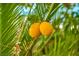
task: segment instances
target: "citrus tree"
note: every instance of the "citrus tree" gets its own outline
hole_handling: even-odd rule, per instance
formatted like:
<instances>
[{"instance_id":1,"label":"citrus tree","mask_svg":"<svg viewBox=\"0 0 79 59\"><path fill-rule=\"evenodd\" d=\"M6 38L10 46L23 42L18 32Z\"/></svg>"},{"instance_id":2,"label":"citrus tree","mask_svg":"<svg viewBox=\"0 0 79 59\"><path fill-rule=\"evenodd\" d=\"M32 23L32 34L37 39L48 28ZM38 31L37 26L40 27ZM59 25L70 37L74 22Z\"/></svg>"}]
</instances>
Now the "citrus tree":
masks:
<instances>
[{"instance_id":1,"label":"citrus tree","mask_svg":"<svg viewBox=\"0 0 79 59\"><path fill-rule=\"evenodd\" d=\"M0 55L3 56L41 56L45 55L50 56L70 56L79 55L79 46L78 48L79 42L78 44L79 40L79 14L77 12L73 12L73 8L77 5L75 4L59 4L55 3L51 4L48 3L44 4L46 3L42 3L38 4L40 3L23 4L11 4L7 3L5 4L0 4Z\"/></svg>"}]
</instances>

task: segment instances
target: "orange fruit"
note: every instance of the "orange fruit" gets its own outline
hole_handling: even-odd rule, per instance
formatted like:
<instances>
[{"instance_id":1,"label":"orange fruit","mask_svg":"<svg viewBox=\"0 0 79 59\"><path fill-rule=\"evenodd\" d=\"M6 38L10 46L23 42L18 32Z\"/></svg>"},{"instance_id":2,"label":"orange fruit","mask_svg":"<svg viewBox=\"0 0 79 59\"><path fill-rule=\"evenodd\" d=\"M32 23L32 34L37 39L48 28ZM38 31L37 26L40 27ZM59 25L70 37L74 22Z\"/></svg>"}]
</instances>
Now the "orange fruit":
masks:
<instances>
[{"instance_id":1,"label":"orange fruit","mask_svg":"<svg viewBox=\"0 0 79 59\"><path fill-rule=\"evenodd\" d=\"M48 22L42 22L40 25L40 31L42 34L43 35L47 36L51 34L53 32L53 28L51 24Z\"/></svg>"},{"instance_id":2,"label":"orange fruit","mask_svg":"<svg viewBox=\"0 0 79 59\"><path fill-rule=\"evenodd\" d=\"M34 25L33 23L29 29L29 35L33 38L35 38L39 36L40 35L40 31L39 26L40 28L40 23L34 23Z\"/></svg>"}]
</instances>

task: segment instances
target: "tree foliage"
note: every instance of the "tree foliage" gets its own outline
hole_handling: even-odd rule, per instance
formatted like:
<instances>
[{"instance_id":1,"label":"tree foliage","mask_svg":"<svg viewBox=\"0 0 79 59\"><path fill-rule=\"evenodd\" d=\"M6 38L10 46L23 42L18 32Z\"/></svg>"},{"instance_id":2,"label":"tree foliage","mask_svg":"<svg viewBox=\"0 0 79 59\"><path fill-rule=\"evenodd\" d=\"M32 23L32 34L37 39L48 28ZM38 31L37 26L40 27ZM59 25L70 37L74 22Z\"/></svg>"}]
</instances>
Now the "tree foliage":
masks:
<instances>
[{"instance_id":1,"label":"tree foliage","mask_svg":"<svg viewBox=\"0 0 79 59\"><path fill-rule=\"evenodd\" d=\"M34 55L37 56L41 56L45 55L50 56L70 56L79 55L79 46L78 48L79 42L78 44L79 40L79 17L78 13L74 13L72 10L76 4L69 4L68 6L69 6L71 7L67 7L67 5L68 4L59 4L55 3L51 4L46 3L48 4L43 3L39 4L40 3L34 3L32 4L0 4L0 55L3 56L31 56L29 55L34 56ZM51 34L51 35L47 37L42 35L35 40L29 36L28 30L31 24L35 22L41 22L43 21L47 21L51 23L52 23L52 25L55 29L55 30L54 34ZM25 9L29 12L24 15L25 14L22 14L24 6L25 8ZM71 10L71 12L69 15L68 11ZM67 11L63 11L64 8ZM29 10L26 9L30 8L29 9ZM76 14L76 16L73 15Z\"/></svg>"}]
</instances>

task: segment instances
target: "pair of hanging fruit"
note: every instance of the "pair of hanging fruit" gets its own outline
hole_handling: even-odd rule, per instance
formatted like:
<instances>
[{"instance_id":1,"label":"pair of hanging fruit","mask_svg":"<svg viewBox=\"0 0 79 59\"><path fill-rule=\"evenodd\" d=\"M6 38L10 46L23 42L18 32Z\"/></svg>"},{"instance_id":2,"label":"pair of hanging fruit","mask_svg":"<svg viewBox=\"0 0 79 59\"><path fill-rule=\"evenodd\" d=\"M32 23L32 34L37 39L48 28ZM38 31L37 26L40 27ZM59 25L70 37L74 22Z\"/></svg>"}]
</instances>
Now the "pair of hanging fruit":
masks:
<instances>
[{"instance_id":1,"label":"pair of hanging fruit","mask_svg":"<svg viewBox=\"0 0 79 59\"><path fill-rule=\"evenodd\" d=\"M40 34L44 35L45 36L49 36L54 30L54 29L50 23L48 22L42 22L40 23L34 23L30 26L29 31L29 35L33 38L40 36Z\"/></svg>"}]
</instances>

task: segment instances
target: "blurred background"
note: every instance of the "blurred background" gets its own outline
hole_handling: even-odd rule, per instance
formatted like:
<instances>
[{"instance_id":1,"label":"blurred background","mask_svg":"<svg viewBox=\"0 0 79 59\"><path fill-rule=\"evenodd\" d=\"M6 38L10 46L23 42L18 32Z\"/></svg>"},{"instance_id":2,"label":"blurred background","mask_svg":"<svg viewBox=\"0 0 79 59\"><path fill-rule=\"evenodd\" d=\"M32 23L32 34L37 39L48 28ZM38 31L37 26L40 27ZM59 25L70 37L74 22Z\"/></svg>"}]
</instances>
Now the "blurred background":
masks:
<instances>
[{"instance_id":1,"label":"blurred background","mask_svg":"<svg viewBox=\"0 0 79 59\"><path fill-rule=\"evenodd\" d=\"M5 4L0 4L0 55L3 56L78 56L79 54L79 4L77 3L78 4L64 3L65 4L61 3L52 3L54 4L48 3L33 3L25 4L27 3L22 4L18 3L14 4L7 3ZM31 38L28 32L29 28L31 25L32 24L36 22L43 22L41 21L46 21L50 22L55 29L55 32L49 36L45 37L46 36L41 35L35 40L32 39L34 38Z\"/></svg>"}]
</instances>

